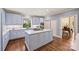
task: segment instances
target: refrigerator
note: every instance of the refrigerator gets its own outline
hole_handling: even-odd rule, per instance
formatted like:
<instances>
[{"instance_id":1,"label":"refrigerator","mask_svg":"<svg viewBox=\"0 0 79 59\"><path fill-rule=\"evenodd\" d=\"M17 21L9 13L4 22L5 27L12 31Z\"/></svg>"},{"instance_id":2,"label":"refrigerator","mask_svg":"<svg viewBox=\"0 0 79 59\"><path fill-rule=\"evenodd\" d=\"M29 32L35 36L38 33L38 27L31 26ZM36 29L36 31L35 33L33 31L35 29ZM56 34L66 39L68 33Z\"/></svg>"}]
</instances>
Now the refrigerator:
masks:
<instances>
[{"instance_id":1,"label":"refrigerator","mask_svg":"<svg viewBox=\"0 0 79 59\"><path fill-rule=\"evenodd\" d=\"M0 14L0 52L1 50L1 44L2 34L1 30L2 32L1 27L2 27L1 22L1 11Z\"/></svg>"}]
</instances>

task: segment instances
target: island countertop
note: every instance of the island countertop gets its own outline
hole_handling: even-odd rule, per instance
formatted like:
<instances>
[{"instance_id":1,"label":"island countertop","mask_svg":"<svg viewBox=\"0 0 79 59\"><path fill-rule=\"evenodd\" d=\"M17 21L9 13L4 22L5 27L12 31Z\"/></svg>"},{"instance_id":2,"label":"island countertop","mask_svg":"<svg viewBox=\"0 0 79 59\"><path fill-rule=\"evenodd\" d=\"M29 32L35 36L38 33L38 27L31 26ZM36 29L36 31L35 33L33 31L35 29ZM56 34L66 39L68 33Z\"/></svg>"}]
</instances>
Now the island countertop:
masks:
<instances>
[{"instance_id":1,"label":"island countertop","mask_svg":"<svg viewBox=\"0 0 79 59\"><path fill-rule=\"evenodd\" d=\"M27 30L25 31L26 33L31 35L32 34L40 33L43 32L48 31L52 31L49 29L44 29L42 30Z\"/></svg>"}]
</instances>

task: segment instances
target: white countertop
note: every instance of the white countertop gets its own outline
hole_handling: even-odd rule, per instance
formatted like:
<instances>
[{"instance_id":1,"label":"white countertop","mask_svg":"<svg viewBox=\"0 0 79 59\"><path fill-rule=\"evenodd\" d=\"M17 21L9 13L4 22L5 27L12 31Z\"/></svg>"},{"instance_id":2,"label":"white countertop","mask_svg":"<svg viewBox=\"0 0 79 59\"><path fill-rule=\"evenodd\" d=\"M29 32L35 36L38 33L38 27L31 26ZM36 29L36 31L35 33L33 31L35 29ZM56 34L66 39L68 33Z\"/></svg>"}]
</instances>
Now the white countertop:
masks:
<instances>
[{"instance_id":1,"label":"white countertop","mask_svg":"<svg viewBox=\"0 0 79 59\"><path fill-rule=\"evenodd\" d=\"M34 34L47 31L52 31L49 29L44 29L42 30L37 30L39 31L31 30L26 30L25 32L28 34Z\"/></svg>"}]
</instances>

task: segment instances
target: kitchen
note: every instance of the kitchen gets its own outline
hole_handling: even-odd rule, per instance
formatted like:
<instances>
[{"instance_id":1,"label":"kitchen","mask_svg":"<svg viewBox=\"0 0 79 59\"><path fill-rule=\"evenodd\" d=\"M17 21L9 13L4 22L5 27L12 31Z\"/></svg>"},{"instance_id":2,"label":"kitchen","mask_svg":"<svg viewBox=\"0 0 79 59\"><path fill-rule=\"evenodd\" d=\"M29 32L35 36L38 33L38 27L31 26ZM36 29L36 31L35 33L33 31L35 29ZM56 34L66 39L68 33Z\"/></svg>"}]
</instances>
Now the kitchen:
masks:
<instances>
[{"instance_id":1,"label":"kitchen","mask_svg":"<svg viewBox=\"0 0 79 59\"><path fill-rule=\"evenodd\" d=\"M76 22L78 21L77 16L78 18L78 11L79 11L78 9L66 8L50 8L52 9L48 8L35 8L37 9L33 8L1 8L0 11L0 25L1 23L0 28L0 50L3 51L36 51L34 50L39 51L61 51L59 50L64 51L62 50L71 51L69 50L73 51L74 49L74 47L72 45L74 41L73 42L68 39L68 41L66 41L67 39L65 38L67 35L63 37L62 38L63 33L62 35L61 23L63 25L61 22L61 18L64 17L71 16L75 16L75 33L77 32L77 24ZM68 44L67 47L65 44ZM67 43L70 42L70 44ZM53 13L50 13L51 12ZM64 46L63 44L64 43ZM71 47L68 47L69 46ZM76 51L76 48L75 49Z\"/></svg>"},{"instance_id":2,"label":"kitchen","mask_svg":"<svg viewBox=\"0 0 79 59\"><path fill-rule=\"evenodd\" d=\"M25 43L28 49L29 50L33 50L38 48L48 43L52 40L52 38L51 34L52 34L50 29L44 29L44 26L43 25L39 25L44 21L44 17L40 16L33 16L31 17L35 20L31 20L31 27L29 29L23 28L23 24L24 20L23 22L24 17L23 19L24 15L18 12L13 11L5 9L3 9L2 12L2 29L3 29L2 33L3 41L1 45L2 45L2 50L4 51L6 49L7 45L8 44L10 40L15 40L16 39L25 37ZM28 38L28 34L30 38L30 36L33 38L34 38L34 39L30 41L30 39ZM48 40L42 40L46 38L43 37L48 37L46 39ZM31 36L32 35L34 35L34 37ZM40 39L39 41L38 36ZM41 21L39 21L40 18ZM42 36L43 34L45 36ZM41 36L39 36L40 34ZM39 43L40 42L42 43ZM37 44L38 43L40 44Z\"/></svg>"}]
</instances>

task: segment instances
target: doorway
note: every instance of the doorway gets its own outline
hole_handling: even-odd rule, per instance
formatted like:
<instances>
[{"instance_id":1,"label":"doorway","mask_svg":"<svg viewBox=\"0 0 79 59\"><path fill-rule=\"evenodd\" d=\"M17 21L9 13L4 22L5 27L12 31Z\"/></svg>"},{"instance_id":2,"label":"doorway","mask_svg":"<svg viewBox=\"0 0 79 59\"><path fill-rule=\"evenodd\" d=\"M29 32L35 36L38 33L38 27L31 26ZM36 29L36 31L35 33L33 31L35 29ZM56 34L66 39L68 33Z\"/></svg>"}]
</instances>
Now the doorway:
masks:
<instances>
[{"instance_id":1,"label":"doorway","mask_svg":"<svg viewBox=\"0 0 79 59\"><path fill-rule=\"evenodd\" d=\"M61 28L62 32L61 35L62 33L62 38L67 39L73 38L72 39L74 40L75 29L74 31L75 27L75 24L74 26L75 22L74 19L75 21L75 16L69 16L67 17L62 17L61 20Z\"/></svg>"}]
</instances>

